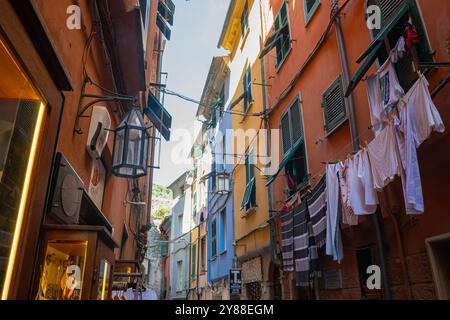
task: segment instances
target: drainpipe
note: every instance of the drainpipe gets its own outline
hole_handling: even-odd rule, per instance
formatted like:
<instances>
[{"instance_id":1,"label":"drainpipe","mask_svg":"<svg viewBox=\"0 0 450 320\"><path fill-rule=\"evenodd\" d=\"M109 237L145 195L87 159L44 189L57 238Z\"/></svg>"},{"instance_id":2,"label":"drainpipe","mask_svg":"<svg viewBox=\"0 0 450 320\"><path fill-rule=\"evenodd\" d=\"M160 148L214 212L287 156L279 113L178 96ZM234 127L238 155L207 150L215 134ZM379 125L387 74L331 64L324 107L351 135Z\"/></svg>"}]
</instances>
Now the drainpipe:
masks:
<instances>
[{"instance_id":1,"label":"drainpipe","mask_svg":"<svg viewBox=\"0 0 450 320\"><path fill-rule=\"evenodd\" d=\"M380 219L381 213L380 207L378 207L376 213L371 216L373 225L375 232L377 251L379 256L380 268L382 273L383 289L383 298L387 301L392 299L387 271L387 266L385 253L385 249L382 236L382 227ZM336 34L340 58L343 71L344 87L348 86L351 77L350 72L342 28L339 15L335 15L335 22ZM346 98L347 103L349 118L352 143L352 148L354 152L359 151L359 136L356 122L355 107L353 96L351 93L347 99ZM332 0L332 13L336 12L340 8L336 0Z\"/></svg>"},{"instance_id":2,"label":"drainpipe","mask_svg":"<svg viewBox=\"0 0 450 320\"><path fill-rule=\"evenodd\" d=\"M349 67L348 60L344 38L341 24L339 15L336 15L335 19L336 35L338 44L339 54L343 71L344 87L347 87L350 81L351 76ZM350 125L350 129L352 142L352 147L353 151L359 151L359 137L356 120L355 107L353 96L353 94L350 94L346 101L348 112ZM332 12L334 13L339 10L339 6L336 0L332 0Z\"/></svg>"}]
</instances>

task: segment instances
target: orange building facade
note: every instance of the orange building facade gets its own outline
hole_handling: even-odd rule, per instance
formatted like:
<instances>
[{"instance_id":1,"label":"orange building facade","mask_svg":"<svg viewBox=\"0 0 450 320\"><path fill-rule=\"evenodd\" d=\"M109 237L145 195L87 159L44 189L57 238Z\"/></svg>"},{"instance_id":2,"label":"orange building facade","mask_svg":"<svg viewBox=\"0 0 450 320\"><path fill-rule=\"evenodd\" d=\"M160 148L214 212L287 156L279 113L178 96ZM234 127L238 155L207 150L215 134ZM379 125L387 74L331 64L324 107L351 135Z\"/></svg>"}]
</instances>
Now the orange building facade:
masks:
<instances>
[{"instance_id":1,"label":"orange building facade","mask_svg":"<svg viewBox=\"0 0 450 320\"><path fill-rule=\"evenodd\" d=\"M114 135L110 132L105 145L98 155L92 156L98 150L89 146L91 128L96 119L113 131L131 107L129 102L99 101L80 115L80 109L97 96L118 94L138 97L139 106L145 106L150 89L157 96L157 91L150 84L160 84L164 34L157 25L158 1L1 1L0 20L1 66L8 66L8 72L15 80L9 84L1 82L0 99L3 107L16 110L16 126L30 117L28 126L35 129L24 142L13 135L9 145L1 141L2 152L6 150L6 164L11 163L17 148L25 148L24 154L29 154L29 160L16 169L2 165L0 178L2 203L1 214L2 251L0 267L1 299L26 299L109 300L117 279L113 272L129 271L134 267L142 275L132 279L144 278L141 264L146 251L153 172L151 167L145 177L133 180L118 178L112 172ZM76 278L71 289L65 288L63 278L70 276ZM154 144L150 142L149 163L154 164ZM9 121L15 123L13 115L2 122L2 132ZM11 182L17 186L17 194L10 197ZM39 101L36 116L31 117L35 101ZM58 271L71 266L74 272L65 274ZM155 126L150 126L151 137L156 135ZM23 80L31 89L23 92ZM13 99L18 105L3 104ZM119 270L118 261L125 267ZM82 94L95 96L81 98Z\"/></svg>"},{"instance_id":2,"label":"orange building facade","mask_svg":"<svg viewBox=\"0 0 450 320\"><path fill-rule=\"evenodd\" d=\"M325 172L326 163L343 160L353 152L367 145L375 137L371 127L367 89L362 78L348 98L344 97L349 84L363 63L355 62L378 34L391 27L381 41L383 47L379 52L373 64L364 74L373 74L386 59L386 53L393 47L401 24L390 25L405 4L412 7L406 14L420 35L420 43L416 44L414 57L405 56L403 69L397 71L401 84L409 88L418 77L417 66L425 75L435 104L447 129L450 121L448 79L447 71L435 63L450 61L448 18L450 14L450 4L445 0L347 1L294 1L272 0L262 19L272 24L265 37L266 52L262 53L264 63L269 122L272 129L288 125L288 135L283 142L283 132L280 133L280 148L271 152L278 152L281 160L296 146L294 163L290 160L270 186L275 209L280 209L297 191L303 196L320 181ZM440 134L434 133L418 150L418 155L425 206L424 215L406 215L401 184L399 177L378 194L380 205L376 215L363 217L357 226L341 226L344 256L340 264L325 254L325 248L319 250L319 276L307 287L296 287L294 272L283 272L281 253L281 228L278 222L277 240L283 299L423 299L448 298L448 251L450 247L450 204L444 200L450 191L448 182L450 171L446 165L450 159L450 138L447 131ZM366 285L367 276L365 271L369 265L378 265L381 269L381 290L369 290ZM369 5L379 5L381 9L381 30L368 30L366 14ZM283 27L287 43L280 42L270 48L271 36ZM336 107L336 101L342 102L341 109L328 109L332 103ZM287 178L288 171L295 181L294 188ZM423 64L425 57L430 64Z\"/></svg>"}]
</instances>

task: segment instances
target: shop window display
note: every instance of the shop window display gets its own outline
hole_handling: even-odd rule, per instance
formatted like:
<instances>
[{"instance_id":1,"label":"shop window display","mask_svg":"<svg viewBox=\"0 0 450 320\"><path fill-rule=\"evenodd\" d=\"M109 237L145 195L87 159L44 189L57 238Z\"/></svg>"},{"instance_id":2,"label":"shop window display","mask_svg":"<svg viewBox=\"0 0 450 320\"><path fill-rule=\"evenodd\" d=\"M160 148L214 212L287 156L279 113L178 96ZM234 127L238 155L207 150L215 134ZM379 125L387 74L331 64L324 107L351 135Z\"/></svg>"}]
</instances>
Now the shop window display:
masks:
<instances>
[{"instance_id":1,"label":"shop window display","mask_svg":"<svg viewBox=\"0 0 450 320\"><path fill-rule=\"evenodd\" d=\"M45 107L39 95L6 44L5 40L0 35L0 69L1 73L0 82L0 291L3 290L3 294L8 291L14 261L19 241L21 224L26 214L25 210L28 190L32 174L33 164L35 158L39 135Z\"/></svg>"},{"instance_id":2,"label":"shop window display","mask_svg":"<svg viewBox=\"0 0 450 320\"><path fill-rule=\"evenodd\" d=\"M106 260L101 260L100 267L100 272L99 276L98 289L97 300L105 300L107 299L107 295L109 291L110 278L111 274L111 264Z\"/></svg>"},{"instance_id":3,"label":"shop window display","mask_svg":"<svg viewBox=\"0 0 450 320\"><path fill-rule=\"evenodd\" d=\"M81 300L82 287L85 265L87 249L87 241L48 241L42 273L40 281L38 296L38 300ZM108 265L104 264L103 275L109 277Z\"/></svg>"}]
</instances>

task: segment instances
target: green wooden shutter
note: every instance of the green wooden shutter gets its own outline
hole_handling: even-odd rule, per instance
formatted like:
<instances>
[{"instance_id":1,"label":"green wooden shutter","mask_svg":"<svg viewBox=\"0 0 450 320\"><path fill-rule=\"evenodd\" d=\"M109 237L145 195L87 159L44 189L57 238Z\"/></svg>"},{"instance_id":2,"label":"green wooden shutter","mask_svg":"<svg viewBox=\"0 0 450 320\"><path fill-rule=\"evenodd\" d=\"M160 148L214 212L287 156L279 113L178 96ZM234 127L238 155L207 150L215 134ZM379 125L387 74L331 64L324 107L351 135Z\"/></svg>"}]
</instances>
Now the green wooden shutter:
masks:
<instances>
[{"instance_id":1,"label":"green wooden shutter","mask_svg":"<svg viewBox=\"0 0 450 320\"><path fill-rule=\"evenodd\" d=\"M291 107L290 110L290 120L292 131L292 143L293 145L297 143L303 135L302 120L301 121L299 100L297 99Z\"/></svg>"},{"instance_id":2,"label":"green wooden shutter","mask_svg":"<svg viewBox=\"0 0 450 320\"><path fill-rule=\"evenodd\" d=\"M389 24L393 19L396 15L401 7L408 1L406 0L378 0L379 6L381 10L382 14L382 28L383 28Z\"/></svg>"},{"instance_id":3,"label":"green wooden shutter","mask_svg":"<svg viewBox=\"0 0 450 320\"><path fill-rule=\"evenodd\" d=\"M169 240L168 236L162 236L160 237L161 247L161 256L163 257L167 257L168 255L168 240Z\"/></svg>"},{"instance_id":4,"label":"green wooden shutter","mask_svg":"<svg viewBox=\"0 0 450 320\"><path fill-rule=\"evenodd\" d=\"M283 117L281 121L281 129L282 141L282 145L283 155L287 153L291 148L292 146L290 134L290 130L289 115L287 112Z\"/></svg>"},{"instance_id":5,"label":"green wooden shutter","mask_svg":"<svg viewBox=\"0 0 450 320\"><path fill-rule=\"evenodd\" d=\"M192 264L191 265L192 270L191 271L191 276L192 278L196 278L196 265L197 255L196 244L193 244L192 247L192 253L191 260Z\"/></svg>"},{"instance_id":6,"label":"green wooden shutter","mask_svg":"<svg viewBox=\"0 0 450 320\"><path fill-rule=\"evenodd\" d=\"M347 117L343 90L341 78L340 76L330 87L323 95L323 106L325 121L325 128L328 134L332 131L342 123Z\"/></svg>"}]
</instances>

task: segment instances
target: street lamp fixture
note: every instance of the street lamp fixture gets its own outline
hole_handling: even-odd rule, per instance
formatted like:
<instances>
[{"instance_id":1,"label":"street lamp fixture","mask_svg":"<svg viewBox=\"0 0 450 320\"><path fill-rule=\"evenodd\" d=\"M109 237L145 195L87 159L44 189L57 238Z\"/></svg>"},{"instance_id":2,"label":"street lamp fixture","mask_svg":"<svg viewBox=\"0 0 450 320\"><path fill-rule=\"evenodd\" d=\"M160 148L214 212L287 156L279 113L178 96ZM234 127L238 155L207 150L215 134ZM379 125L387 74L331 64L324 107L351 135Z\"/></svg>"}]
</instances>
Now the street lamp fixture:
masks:
<instances>
[{"instance_id":1,"label":"street lamp fixture","mask_svg":"<svg viewBox=\"0 0 450 320\"><path fill-rule=\"evenodd\" d=\"M135 104L132 109L127 113L119 125L114 131L113 162L112 171L115 176L132 179L146 176L147 173L148 161L149 141L150 137L147 131L142 114Z\"/></svg>"},{"instance_id":2,"label":"street lamp fixture","mask_svg":"<svg viewBox=\"0 0 450 320\"><path fill-rule=\"evenodd\" d=\"M227 194L231 192L230 187L230 176L228 173L224 172L218 172L220 173L216 173L216 179L217 193L220 194Z\"/></svg>"}]
</instances>

